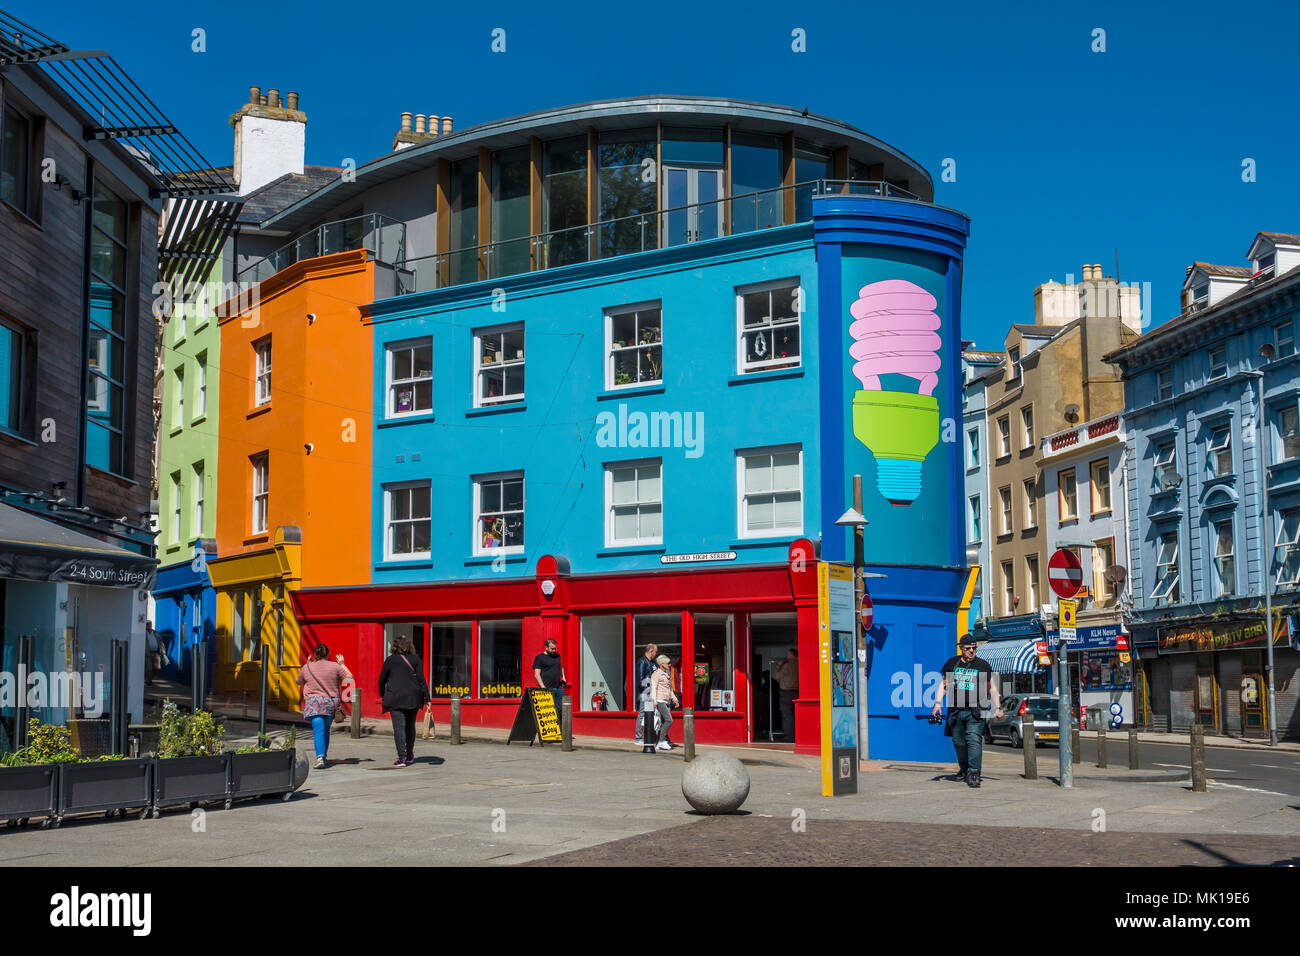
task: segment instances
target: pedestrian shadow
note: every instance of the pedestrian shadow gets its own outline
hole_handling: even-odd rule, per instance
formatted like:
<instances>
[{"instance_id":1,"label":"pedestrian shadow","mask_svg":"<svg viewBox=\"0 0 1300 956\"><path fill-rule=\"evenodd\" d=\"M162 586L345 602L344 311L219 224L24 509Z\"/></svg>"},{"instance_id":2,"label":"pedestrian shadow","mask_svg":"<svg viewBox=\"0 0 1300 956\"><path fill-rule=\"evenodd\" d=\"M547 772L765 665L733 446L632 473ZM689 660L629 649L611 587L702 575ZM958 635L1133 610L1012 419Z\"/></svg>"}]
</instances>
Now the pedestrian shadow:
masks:
<instances>
[{"instance_id":1,"label":"pedestrian shadow","mask_svg":"<svg viewBox=\"0 0 1300 956\"><path fill-rule=\"evenodd\" d=\"M1189 840L1180 841L1185 845L1217 860L1224 865L1233 866L1243 866L1248 865L1235 858L1214 849L1199 841Z\"/></svg>"},{"instance_id":2,"label":"pedestrian shadow","mask_svg":"<svg viewBox=\"0 0 1300 956\"><path fill-rule=\"evenodd\" d=\"M439 766L445 763L445 758L434 756L420 756L411 761L408 766L417 764L433 766Z\"/></svg>"}]
</instances>

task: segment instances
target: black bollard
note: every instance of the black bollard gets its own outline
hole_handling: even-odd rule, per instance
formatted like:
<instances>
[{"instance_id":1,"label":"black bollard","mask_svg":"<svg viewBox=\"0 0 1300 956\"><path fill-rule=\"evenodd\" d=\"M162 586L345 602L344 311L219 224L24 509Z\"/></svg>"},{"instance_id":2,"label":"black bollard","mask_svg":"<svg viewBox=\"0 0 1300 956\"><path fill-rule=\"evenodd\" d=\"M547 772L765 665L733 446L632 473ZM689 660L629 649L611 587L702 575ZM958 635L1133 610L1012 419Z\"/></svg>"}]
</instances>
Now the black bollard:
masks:
<instances>
[{"instance_id":1,"label":"black bollard","mask_svg":"<svg viewBox=\"0 0 1300 956\"><path fill-rule=\"evenodd\" d=\"M643 754L651 754L655 753L655 740L654 721L655 715L653 710L647 710L642 712L641 717L643 724Z\"/></svg>"},{"instance_id":2,"label":"black bollard","mask_svg":"<svg viewBox=\"0 0 1300 956\"><path fill-rule=\"evenodd\" d=\"M1025 778L1029 780L1038 780L1036 749L1036 733L1033 714L1028 709L1022 720L1023 735L1022 733Z\"/></svg>"},{"instance_id":3,"label":"black bollard","mask_svg":"<svg viewBox=\"0 0 1300 956\"><path fill-rule=\"evenodd\" d=\"M260 669L261 673L259 707L259 726L258 735L260 744L266 735L266 721L269 680L268 653L269 647L263 643L260 647Z\"/></svg>"}]
</instances>

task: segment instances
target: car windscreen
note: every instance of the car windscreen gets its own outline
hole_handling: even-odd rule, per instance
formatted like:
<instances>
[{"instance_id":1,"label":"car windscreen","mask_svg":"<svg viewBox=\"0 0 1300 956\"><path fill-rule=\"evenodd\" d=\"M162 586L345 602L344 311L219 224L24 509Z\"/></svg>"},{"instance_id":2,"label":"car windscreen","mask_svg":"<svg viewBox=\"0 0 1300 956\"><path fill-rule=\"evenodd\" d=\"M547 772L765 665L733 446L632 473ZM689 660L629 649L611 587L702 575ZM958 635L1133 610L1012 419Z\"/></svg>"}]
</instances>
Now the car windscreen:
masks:
<instances>
[{"instance_id":1,"label":"car windscreen","mask_svg":"<svg viewBox=\"0 0 1300 956\"><path fill-rule=\"evenodd\" d=\"M1056 701L1029 701L1029 708L1036 718L1042 718L1055 720L1058 719L1058 705Z\"/></svg>"}]
</instances>

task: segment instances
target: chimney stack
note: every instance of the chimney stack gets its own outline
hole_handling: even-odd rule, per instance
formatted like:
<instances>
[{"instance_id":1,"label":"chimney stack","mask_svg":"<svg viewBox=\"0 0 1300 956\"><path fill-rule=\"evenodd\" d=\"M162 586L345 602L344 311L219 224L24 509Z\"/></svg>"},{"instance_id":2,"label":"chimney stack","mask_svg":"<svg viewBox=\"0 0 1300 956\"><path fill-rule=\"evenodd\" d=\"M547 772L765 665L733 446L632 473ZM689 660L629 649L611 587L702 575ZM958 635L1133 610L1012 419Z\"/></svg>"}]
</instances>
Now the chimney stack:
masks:
<instances>
[{"instance_id":1,"label":"chimney stack","mask_svg":"<svg viewBox=\"0 0 1300 956\"><path fill-rule=\"evenodd\" d=\"M288 93L287 101L282 102L279 89L250 86L248 102L229 118L235 130L233 175L240 195L246 195L288 174L302 174L304 170L306 116L298 110L299 95L296 91Z\"/></svg>"},{"instance_id":2,"label":"chimney stack","mask_svg":"<svg viewBox=\"0 0 1300 956\"><path fill-rule=\"evenodd\" d=\"M402 112L400 128L394 139L392 147L394 151L422 144L437 135L437 129L438 117L424 114L414 114L410 112ZM414 117L414 126L412 122Z\"/></svg>"}]
</instances>

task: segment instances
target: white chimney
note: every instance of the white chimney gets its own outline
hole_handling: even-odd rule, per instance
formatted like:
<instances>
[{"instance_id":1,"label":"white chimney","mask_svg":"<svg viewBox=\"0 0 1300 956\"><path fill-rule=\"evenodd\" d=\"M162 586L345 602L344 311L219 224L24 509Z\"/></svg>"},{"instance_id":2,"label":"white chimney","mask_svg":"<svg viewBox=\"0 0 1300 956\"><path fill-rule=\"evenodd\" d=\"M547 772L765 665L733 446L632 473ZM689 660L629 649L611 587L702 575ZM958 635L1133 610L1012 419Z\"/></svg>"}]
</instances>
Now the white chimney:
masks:
<instances>
[{"instance_id":1,"label":"white chimney","mask_svg":"<svg viewBox=\"0 0 1300 956\"><path fill-rule=\"evenodd\" d=\"M297 109L298 93L290 92L285 106L280 99L278 90L270 89L265 97L253 86L250 90L250 101L231 117L230 122L235 130L234 161L234 177L240 195L246 195L288 173L302 174L304 170L306 114Z\"/></svg>"}]
</instances>

